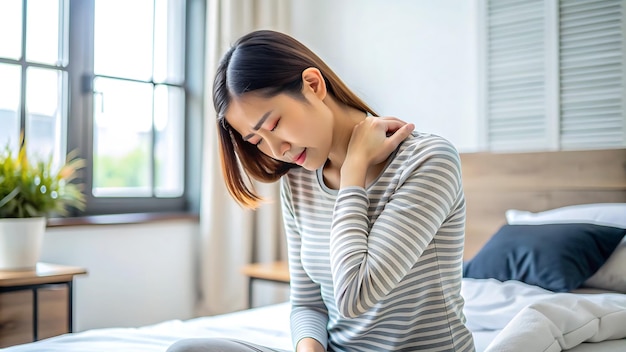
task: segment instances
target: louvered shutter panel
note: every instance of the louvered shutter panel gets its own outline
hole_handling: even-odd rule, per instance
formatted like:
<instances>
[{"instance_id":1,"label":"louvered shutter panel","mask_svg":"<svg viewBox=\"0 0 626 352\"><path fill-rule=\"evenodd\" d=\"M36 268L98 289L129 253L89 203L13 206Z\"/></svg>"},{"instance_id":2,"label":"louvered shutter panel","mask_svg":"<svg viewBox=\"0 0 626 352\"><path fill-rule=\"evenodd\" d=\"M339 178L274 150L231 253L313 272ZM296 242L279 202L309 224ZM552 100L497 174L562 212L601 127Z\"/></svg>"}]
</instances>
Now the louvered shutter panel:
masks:
<instances>
[{"instance_id":1,"label":"louvered shutter panel","mask_svg":"<svg viewBox=\"0 0 626 352\"><path fill-rule=\"evenodd\" d=\"M545 20L543 0L521 0L517 1L489 0L486 4L486 74L486 115L487 141L489 150L514 150L545 149L548 145L546 127L545 84L546 80L544 34Z\"/></svg>"},{"instance_id":2,"label":"louvered shutter panel","mask_svg":"<svg viewBox=\"0 0 626 352\"><path fill-rule=\"evenodd\" d=\"M625 146L624 115L624 4L624 0L607 0L585 1L564 0L560 2L560 46L559 50L560 74L560 129L562 149L579 149L616 147Z\"/></svg>"}]
</instances>

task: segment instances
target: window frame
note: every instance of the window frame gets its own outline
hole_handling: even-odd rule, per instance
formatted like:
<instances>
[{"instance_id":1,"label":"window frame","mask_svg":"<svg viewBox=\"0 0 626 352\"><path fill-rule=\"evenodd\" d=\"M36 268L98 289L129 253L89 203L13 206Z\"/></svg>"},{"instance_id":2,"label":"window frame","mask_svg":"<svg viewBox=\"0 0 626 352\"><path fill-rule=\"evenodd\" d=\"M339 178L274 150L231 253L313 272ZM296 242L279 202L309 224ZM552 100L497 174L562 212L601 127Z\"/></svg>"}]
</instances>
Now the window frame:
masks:
<instances>
[{"instance_id":1,"label":"window frame","mask_svg":"<svg viewBox=\"0 0 626 352\"><path fill-rule=\"evenodd\" d=\"M93 104L94 20L95 0L70 1L69 44L69 63L67 67L69 78L69 111L66 128L67 134L67 152L76 150L79 157L85 159L86 165L82 172L80 181L83 185L86 198L86 207L84 211L73 211L70 216L81 216L134 213L169 212L197 212L199 208L199 197L194 195L199 194L200 163L191 163L190 160L199 160L200 150L196 147L201 142L204 79L204 62L205 0L186 0L185 49L185 78L182 86L185 96L184 150L183 155L184 175L183 192L181 196L172 198L146 197L95 197L92 192L93 184L94 147L93 143L94 137Z\"/></svg>"}]
</instances>

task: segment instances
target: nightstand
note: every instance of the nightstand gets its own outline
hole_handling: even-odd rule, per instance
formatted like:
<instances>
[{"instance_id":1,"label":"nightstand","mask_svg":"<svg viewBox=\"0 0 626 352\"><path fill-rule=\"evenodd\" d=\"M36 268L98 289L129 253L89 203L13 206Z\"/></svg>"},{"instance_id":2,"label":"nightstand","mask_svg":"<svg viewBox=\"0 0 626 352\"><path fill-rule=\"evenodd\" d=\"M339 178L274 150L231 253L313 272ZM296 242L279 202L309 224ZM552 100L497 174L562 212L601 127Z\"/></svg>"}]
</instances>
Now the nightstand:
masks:
<instances>
[{"instance_id":1,"label":"nightstand","mask_svg":"<svg viewBox=\"0 0 626 352\"><path fill-rule=\"evenodd\" d=\"M86 269L78 267L43 263L38 263L35 270L0 271L0 348L35 341L73 331L72 330L73 300L73 276L87 273Z\"/></svg>"},{"instance_id":2,"label":"nightstand","mask_svg":"<svg viewBox=\"0 0 626 352\"><path fill-rule=\"evenodd\" d=\"M254 263L244 266L240 271L249 278L249 284L248 307L252 309L253 297L253 284L255 280L267 281L285 284L289 284L290 279L288 267L288 263L285 261L277 261L279 262L265 263Z\"/></svg>"}]
</instances>

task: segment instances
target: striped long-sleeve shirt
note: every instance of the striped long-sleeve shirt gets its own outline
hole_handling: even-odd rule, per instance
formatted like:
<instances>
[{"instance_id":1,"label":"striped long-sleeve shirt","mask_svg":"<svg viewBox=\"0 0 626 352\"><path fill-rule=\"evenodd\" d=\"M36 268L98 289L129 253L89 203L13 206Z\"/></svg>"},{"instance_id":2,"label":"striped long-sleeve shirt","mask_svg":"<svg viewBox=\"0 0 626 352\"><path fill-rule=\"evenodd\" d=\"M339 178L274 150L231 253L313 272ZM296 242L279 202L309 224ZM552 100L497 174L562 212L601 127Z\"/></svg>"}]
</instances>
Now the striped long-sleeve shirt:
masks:
<instances>
[{"instance_id":1,"label":"striped long-sleeve shirt","mask_svg":"<svg viewBox=\"0 0 626 352\"><path fill-rule=\"evenodd\" d=\"M291 327L294 346L303 338L312 337L332 351L474 351L472 335L466 327L461 294L462 256L464 244L465 207L458 151L446 140L434 135L414 132L394 152L380 176L368 188L354 187L332 190L324 185L322 170L310 171L303 168L292 169L282 180L281 194L286 232L291 280Z\"/></svg>"}]
</instances>

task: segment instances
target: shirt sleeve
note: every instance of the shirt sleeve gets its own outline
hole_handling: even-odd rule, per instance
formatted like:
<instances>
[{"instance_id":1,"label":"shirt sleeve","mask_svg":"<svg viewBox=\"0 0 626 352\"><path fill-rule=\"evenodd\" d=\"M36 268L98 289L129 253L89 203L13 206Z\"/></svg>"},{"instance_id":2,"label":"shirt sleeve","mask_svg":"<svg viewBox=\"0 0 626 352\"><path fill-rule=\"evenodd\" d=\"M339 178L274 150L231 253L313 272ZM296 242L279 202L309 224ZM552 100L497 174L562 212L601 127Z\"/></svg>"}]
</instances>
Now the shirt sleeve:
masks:
<instances>
[{"instance_id":1,"label":"shirt sleeve","mask_svg":"<svg viewBox=\"0 0 626 352\"><path fill-rule=\"evenodd\" d=\"M443 138L437 138L425 145L415 149L412 155L408 156L402 167L403 175L395 193L391 195L380 216L371 224L368 215L369 200L366 191L361 187L347 187L339 190L334 210L330 238L330 258L338 313L345 317L356 317L368 310L390 293L414 266L454 207L463 201L460 165L460 159L455 148Z\"/></svg>"},{"instance_id":2,"label":"shirt sleeve","mask_svg":"<svg viewBox=\"0 0 626 352\"><path fill-rule=\"evenodd\" d=\"M328 341L327 325L328 321L328 311L322 299L319 285L313 282L303 268L301 260L301 238L294 215L291 193L284 176L281 180L281 197L283 217L287 239L290 277L290 294L291 310L290 321L292 341L295 350L298 342L302 339L308 337L313 338L321 343L326 350Z\"/></svg>"}]
</instances>

